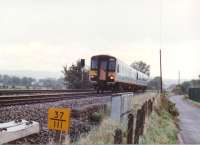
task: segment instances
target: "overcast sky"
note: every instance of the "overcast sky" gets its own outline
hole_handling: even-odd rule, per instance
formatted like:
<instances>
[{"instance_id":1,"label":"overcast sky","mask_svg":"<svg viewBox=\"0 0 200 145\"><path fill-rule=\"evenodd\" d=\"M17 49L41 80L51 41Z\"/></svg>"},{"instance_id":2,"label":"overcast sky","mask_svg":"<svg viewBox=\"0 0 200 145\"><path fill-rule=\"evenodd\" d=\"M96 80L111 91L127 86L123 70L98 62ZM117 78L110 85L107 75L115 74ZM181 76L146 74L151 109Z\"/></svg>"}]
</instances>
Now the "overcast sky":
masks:
<instances>
[{"instance_id":1,"label":"overcast sky","mask_svg":"<svg viewBox=\"0 0 200 145\"><path fill-rule=\"evenodd\" d=\"M134 61L139 60L143 60L151 65L151 75L155 76L159 75L159 60L160 38L160 0L0 0L0 70L28 70L60 72L64 64L71 64L79 58L86 58L88 65L90 56L97 54L109 54L117 57L129 64ZM181 77L185 79L196 78L200 72L200 9L200 0L162 0L162 37L163 65L163 72L164 78L171 79L177 79L179 69L181 72Z\"/></svg>"}]
</instances>

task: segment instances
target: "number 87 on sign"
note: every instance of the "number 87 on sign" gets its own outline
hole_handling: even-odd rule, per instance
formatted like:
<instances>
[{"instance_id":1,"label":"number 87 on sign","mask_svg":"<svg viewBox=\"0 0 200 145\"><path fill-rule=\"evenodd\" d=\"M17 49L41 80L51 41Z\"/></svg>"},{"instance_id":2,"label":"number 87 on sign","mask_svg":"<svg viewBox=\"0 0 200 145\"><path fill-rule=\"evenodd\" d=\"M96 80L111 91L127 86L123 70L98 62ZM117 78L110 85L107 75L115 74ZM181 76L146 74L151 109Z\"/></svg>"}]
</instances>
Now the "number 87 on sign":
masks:
<instances>
[{"instance_id":1,"label":"number 87 on sign","mask_svg":"<svg viewBox=\"0 0 200 145\"><path fill-rule=\"evenodd\" d=\"M71 109L69 108L49 108L48 111L48 129L52 130L56 130L58 131L67 132L68 134L69 130L70 124L70 119Z\"/></svg>"}]
</instances>

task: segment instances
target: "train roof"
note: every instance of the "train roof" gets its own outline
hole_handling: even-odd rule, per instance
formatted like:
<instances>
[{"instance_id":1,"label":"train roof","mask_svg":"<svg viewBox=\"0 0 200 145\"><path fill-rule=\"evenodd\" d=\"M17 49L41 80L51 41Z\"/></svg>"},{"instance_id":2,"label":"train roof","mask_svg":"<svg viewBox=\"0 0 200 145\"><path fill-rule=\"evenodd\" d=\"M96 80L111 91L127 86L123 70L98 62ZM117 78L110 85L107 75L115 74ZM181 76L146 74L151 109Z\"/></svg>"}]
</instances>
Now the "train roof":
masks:
<instances>
[{"instance_id":1,"label":"train roof","mask_svg":"<svg viewBox=\"0 0 200 145\"><path fill-rule=\"evenodd\" d=\"M92 58L95 57L108 57L118 59L115 57L110 55L102 54L100 55L96 55L92 56Z\"/></svg>"}]
</instances>

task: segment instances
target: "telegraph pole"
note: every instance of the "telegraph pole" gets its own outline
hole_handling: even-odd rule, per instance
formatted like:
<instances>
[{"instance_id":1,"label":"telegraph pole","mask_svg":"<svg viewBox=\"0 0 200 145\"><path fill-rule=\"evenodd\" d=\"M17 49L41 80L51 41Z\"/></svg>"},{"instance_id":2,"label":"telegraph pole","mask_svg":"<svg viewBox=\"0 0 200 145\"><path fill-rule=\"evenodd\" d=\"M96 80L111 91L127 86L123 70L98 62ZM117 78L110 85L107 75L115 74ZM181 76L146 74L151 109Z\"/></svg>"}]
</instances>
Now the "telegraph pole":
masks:
<instances>
[{"instance_id":1,"label":"telegraph pole","mask_svg":"<svg viewBox=\"0 0 200 145\"><path fill-rule=\"evenodd\" d=\"M162 79L162 53L160 48L160 90L161 94L163 91L163 87L162 84L163 86Z\"/></svg>"},{"instance_id":2,"label":"telegraph pole","mask_svg":"<svg viewBox=\"0 0 200 145\"><path fill-rule=\"evenodd\" d=\"M160 93L164 92L163 91L163 87L162 74L162 54L161 50L162 46L162 0L160 0Z\"/></svg>"},{"instance_id":3,"label":"telegraph pole","mask_svg":"<svg viewBox=\"0 0 200 145\"><path fill-rule=\"evenodd\" d=\"M83 89L84 77L84 71L85 63L85 59L81 59L81 86Z\"/></svg>"},{"instance_id":4,"label":"telegraph pole","mask_svg":"<svg viewBox=\"0 0 200 145\"><path fill-rule=\"evenodd\" d=\"M180 70L178 73L178 85L180 85Z\"/></svg>"}]
</instances>

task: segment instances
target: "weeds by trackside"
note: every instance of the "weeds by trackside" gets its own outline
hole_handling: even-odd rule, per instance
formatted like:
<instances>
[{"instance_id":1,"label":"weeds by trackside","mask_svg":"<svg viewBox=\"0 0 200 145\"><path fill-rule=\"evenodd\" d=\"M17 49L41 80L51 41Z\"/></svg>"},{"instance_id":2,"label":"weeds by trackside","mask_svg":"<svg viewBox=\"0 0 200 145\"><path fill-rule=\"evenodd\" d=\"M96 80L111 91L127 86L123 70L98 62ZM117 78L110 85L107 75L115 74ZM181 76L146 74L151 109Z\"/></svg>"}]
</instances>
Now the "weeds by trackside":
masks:
<instances>
[{"instance_id":1,"label":"weeds by trackside","mask_svg":"<svg viewBox=\"0 0 200 145\"><path fill-rule=\"evenodd\" d=\"M161 105L157 108L155 110L151 115L150 117L149 124L146 134L140 138L140 143L143 144L175 144L177 143L177 139L178 129L177 124L176 126L177 117L179 114L174 104L171 102L165 97L163 99L162 97Z\"/></svg>"}]
</instances>

